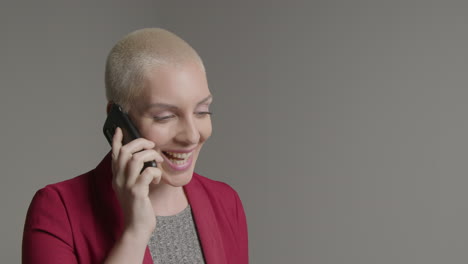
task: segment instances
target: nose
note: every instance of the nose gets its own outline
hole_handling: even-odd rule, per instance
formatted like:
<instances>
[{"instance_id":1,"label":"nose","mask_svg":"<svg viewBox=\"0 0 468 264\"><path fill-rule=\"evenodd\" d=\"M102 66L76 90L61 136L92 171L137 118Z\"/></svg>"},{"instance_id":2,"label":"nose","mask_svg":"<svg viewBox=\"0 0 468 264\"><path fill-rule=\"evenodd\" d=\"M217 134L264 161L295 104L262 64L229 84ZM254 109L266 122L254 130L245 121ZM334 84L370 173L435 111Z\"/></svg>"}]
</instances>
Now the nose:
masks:
<instances>
[{"instance_id":1,"label":"nose","mask_svg":"<svg viewBox=\"0 0 468 264\"><path fill-rule=\"evenodd\" d=\"M200 139L200 133L196 123L194 119L192 118L186 118L180 124L179 132L178 132L176 137L176 141L184 145L193 145L198 143Z\"/></svg>"}]
</instances>

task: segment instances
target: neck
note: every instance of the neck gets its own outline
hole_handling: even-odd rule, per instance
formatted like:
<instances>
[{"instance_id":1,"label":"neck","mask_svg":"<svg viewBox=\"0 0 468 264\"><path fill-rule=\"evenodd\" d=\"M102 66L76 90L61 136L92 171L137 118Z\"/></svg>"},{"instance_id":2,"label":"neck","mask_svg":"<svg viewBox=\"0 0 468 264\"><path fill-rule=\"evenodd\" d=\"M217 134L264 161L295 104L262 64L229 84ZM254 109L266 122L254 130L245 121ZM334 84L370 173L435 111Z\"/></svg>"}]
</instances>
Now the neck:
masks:
<instances>
[{"instance_id":1,"label":"neck","mask_svg":"<svg viewBox=\"0 0 468 264\"><path fill-rule=\"evenodd\" d=\"M163 183L161 183L156 185L152 184L149 191L149 197L153 206L154 211L156 215L161 216L165 216L174 215L180 212L186 208L188 204L188 200L182 187L176 187Z\"/></svg>"}]
</instances>

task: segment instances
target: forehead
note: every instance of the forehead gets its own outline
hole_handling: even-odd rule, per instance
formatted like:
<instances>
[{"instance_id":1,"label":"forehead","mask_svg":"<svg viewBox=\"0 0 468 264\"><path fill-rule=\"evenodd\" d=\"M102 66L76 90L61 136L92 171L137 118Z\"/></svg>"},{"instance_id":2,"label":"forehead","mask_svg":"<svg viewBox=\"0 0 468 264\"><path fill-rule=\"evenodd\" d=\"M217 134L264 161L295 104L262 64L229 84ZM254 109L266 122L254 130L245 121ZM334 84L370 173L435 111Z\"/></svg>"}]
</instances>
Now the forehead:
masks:
<instances>
[{"instance_id":1,"label":"forehead","mask_svg":"<svg viewBox=\"0 0 468 264\"><path fill-rule=\"evenodd\" d=\"M199 64L195 63L184 63L186 64L174 65L168 65L152 67L146 72L141 96L139 101L144 104L150 104L160 102L173 104L190 103L197 102L211 94L210 93L205 72Z\"/></svg>"}]
</instances>

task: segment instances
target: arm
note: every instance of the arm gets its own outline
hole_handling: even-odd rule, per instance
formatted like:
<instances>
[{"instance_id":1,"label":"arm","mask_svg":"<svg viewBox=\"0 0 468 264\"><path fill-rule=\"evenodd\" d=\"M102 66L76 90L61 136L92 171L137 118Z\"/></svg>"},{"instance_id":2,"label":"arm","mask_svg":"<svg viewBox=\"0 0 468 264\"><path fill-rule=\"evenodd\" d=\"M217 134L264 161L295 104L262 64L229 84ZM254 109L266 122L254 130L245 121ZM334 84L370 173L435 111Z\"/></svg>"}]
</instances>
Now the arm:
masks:
<instances>
[{"instance_id":1,"label":"arm","mask_svg":"<svg viewBox=\"0 0 468 264\"><path fill-rule=\"evenodd\" d=\"M151 148L155 147L153 142L141 138L134 140L126 145L122 145L123 134L119 127L114 136L112 144L112 153L113 187L118 199L123 212L125 225L123 233L109 253L104 263L107 264L115 264L142 263L148 242L153 231L156 225L156 220L151 202L148 196L150 183L158 183L161 179L161 172L159 168L148 167L140 175L144 162L155 160L159 162L163 161L162 157Z\"/></svg>"},{"instance_id":2,"label":"arm","mask_svg":"<svg viewBox=\"0 0 468 264\"><path fill-rule=\"evenodd\" d=\"M73 239L71 229L65 207L56 191L47 187L37 192L32 201L28 211L24 228L22 250L22 264L40 263L59 264L71 264L78 263L73 248Z\"/></svg>"}]
</instances>

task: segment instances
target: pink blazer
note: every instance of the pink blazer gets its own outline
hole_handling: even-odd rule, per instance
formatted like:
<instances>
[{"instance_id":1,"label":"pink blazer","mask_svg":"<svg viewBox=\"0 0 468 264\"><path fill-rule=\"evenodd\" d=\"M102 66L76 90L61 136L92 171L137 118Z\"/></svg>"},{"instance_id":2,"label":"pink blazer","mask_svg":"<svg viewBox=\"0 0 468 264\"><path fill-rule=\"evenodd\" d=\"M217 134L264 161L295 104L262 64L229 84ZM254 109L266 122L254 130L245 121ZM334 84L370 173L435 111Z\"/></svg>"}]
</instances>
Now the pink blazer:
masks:
<instances>
[{"instance_id":1,"label":"pink blazer","mask_svg":"<svg viewBox=\"0 0 468 264\"><path fill-rule=\"evenodd\" d=\"M109 153L94 170L69 180L47 186L36 193L30 205L26 219L23 236L22 259L22 264L42 264L102 263L123 230L123 220L122 213L111 184L112 177ZM248 240L246 219L241 201L235 191L225 183L214 181L194 173L191 182L184 187L187 196L192 209L195 223L197 229L206 263L211 264L233 263L238 264L248 263ZM143 264L153 264L148 247L144 257Z\"/></svg>"}]
</instances>

